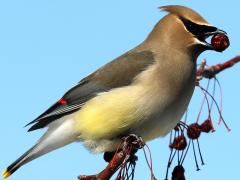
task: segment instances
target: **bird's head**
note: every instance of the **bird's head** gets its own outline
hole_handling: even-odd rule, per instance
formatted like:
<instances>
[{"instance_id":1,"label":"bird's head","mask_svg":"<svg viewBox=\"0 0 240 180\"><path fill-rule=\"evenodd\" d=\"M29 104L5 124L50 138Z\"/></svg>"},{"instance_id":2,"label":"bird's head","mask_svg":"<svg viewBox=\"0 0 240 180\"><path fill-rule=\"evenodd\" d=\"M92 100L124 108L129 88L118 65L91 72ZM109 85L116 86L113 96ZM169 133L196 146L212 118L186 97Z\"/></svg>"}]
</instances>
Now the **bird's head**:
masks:
<instances>
[{"instance_id":1,"label":"bird's head","mask_svg":"<svg viewBox=\"0 0 240 180\"><path fill-rule=\"evenodd\" d=\"M183 6L173 5L168 6L159 7L160 9L169 13L157 23L153 30L148 37L147 40L149 40L153 43L157 44L160 46L165 46L168 48L173 48L177 50L186 51L197 56L201 53L206 50L214 50L219 52L224 51L217 48L206 40L210 37L219 34L227 34L222 30L209 24L203 17L193 10L189 8Z\"/></svg>"}]
</instances>

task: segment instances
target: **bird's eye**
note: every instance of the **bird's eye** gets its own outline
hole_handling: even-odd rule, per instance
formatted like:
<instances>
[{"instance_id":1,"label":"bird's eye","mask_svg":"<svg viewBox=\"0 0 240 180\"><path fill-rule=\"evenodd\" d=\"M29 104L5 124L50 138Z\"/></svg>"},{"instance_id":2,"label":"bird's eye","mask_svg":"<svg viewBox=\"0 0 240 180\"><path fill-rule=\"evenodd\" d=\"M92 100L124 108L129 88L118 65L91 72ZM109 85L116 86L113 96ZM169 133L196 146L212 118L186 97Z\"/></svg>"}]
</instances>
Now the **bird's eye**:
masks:
<instances>
[{"instance_id":1,"label":"bird's eye","mask_svg":"<svg viewBox=\"0 0 240 180\"><path fill-rule=\"evenodd\" d=\"M190 21L186 20L184 24L187 30L190 32L195 35L199 35L201 32L200 33L198 25L195 24Z\"/></svg>"},{"instance_id":2,"label":"bird's eye","mask_svg":"<svg viewBox=\"0 0 240 180\"><path fill-rule=\"evenodd\" d=\"M206 33L208 33L213 32L217 30L217 28L215 27L204 25L200 25L192 22L192 21L182 18L183 19L181 19L183 23L187 30L193 34L193 35L197 36L201 36L205 34Z\"/></svg>"}]
</instances>

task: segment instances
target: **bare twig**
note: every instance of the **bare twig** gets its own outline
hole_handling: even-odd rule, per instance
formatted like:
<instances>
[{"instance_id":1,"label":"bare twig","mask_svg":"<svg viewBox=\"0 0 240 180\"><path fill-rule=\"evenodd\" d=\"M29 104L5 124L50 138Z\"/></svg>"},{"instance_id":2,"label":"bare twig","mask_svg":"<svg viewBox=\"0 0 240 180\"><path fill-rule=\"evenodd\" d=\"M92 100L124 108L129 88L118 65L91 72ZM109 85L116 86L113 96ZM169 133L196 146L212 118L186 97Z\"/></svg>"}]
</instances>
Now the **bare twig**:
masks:
<instances>
[{"instance_id":1,"label":"bare twig","mask_svg":"<svg viewBox=\"0 0 240 180\"><path fill-rule=\"evenodd\" d=\"M126 156L126 155L123 151L119 151L121 152L116 153L109 164L108 165L104 170L97 175L87 176L79 176L78 179L81 180L105 180L110 179L113 175L118 169L119 167L123 162Z\"/></svg>"},{"instance_id":2,"label":"bare twig","mask_svg":"<svg viewBox=\"0 0 240 180\"><path fill-rule=\"evenodd\" d=\"M218 64L208 67L205 66L206 64L206 63L204 60L203 62L199 69L198 68L197 75L197 79L200 79L200 81L203 77L209 79L213 78L219 73L226 69L227 69L231 67L235 64L239 62L240 62L240 56L237 56L221 64ZM204 64L204 69L202 67Z\"/></svg>"}]
</instances>

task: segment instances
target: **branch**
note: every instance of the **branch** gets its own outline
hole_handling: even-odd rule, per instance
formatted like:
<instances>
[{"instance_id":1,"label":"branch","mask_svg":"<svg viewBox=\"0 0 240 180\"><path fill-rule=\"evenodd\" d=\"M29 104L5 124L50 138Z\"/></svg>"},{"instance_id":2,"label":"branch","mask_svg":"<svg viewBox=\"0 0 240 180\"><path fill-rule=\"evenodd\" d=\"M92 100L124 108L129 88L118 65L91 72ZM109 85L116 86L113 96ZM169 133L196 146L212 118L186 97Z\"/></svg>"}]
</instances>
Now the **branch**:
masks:
<instances>
[{"instance_id":1,"label":"branch","mask_svg":"<svg viewBox=\"0 0 240 180\"><path fill-rule=\"evenodd\" d=\"M126 153L123 152L123 151L119 151L121 152L116 153L106 168L101 172L97 175L87 176L79 176L78 179L81 180L103 180L110 179L118 169L119 167L123 162L126 157Z\"/></svg>"},{"instance_id":2,"label":"branch","mask_svg":"<svg viewBox=\"0 0 240 180\"><path fill-rule=\"evenodd\" d=\"M197 80L198 82L203 78L211 79L215 77L218 73L222 72L222 71L231 67L237 63L240 62L240 56L236 56L236 57L229 60L221 64L217 64L209 67L205 67L206 65L206 61L204 60L201 65L199 69L197 71Z\"/></svg>"},{"instance_id":3,"label":"branch","mask_svg":"<svg viewBox=\"0 0 240 180\"><path fill-rule=\"evenodd\" d=\"M116 172L116 171L120 169L120 171L118 175L117 180L121 180L125 178L125 176L130 176L134 174L129 175L125 173L128 173L127 163L133 164L135 167L135 163L137 160L137 156L136 158L135 153L145 145L145 144L141 138L135 135L130 135L124 138L123 139L123 143L119 146L123 146L121 150L117 150L114 154L106 168L98 174L97 175L85 176L87 175L79 176L78 179L81 180L107 180L111 178Z\"/></svg>"}]
</instances>

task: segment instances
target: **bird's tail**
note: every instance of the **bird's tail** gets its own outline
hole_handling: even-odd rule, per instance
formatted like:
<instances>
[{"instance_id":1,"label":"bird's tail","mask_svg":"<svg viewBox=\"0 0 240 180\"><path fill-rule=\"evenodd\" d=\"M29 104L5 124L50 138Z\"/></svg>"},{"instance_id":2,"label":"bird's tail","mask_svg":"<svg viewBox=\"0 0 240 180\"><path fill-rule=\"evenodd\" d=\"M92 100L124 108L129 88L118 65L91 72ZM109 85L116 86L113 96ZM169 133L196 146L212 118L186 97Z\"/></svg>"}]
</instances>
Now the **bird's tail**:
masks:
<instances>
[{"instance_id":1,"label":"bird's tail","mask_svg":"<svg viewBox=\"0 0 240 180\"><path fill-rule=\"evenodd\" d=\"M23 165L30 161L32 160L30 159L34 159L34 156L30 156L33 154L34 150L35 149L37 145L33 147L26 152L20 157L9 166L6 168L2 175L5 180L7 178Z\"/></svg>"},{"instance_id":2,"label":"bird's tail","mask_svg":"<svg viewBox=\"0 0 240 180\"><path fill-rule=\"evenodd\" d=\"M38 143L26 152L14 162L9 166L5 170L2 175L4 179L8 178L11 175L22 166L27 163L49 152L64 146L71 143L75 141L77 135L73 133L72 124L70 121L66 121L66 122L60 125L51 127L48 130L44 135L38 142Z\"/></svg>"}]
</instances>

